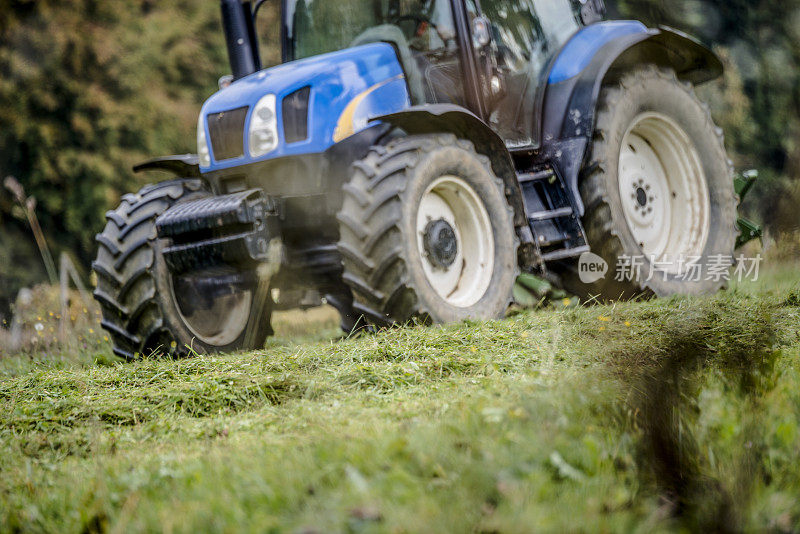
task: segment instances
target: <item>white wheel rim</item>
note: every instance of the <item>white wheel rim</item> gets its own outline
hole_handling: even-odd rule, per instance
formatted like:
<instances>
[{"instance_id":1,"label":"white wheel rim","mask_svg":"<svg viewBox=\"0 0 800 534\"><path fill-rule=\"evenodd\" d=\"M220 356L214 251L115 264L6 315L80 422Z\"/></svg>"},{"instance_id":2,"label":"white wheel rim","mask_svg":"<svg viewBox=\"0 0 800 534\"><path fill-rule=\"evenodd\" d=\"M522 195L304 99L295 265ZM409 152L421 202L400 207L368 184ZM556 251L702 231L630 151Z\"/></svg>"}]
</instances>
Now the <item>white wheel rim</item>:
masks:
<instances>
[{"instance_id":1,"label":"white wheel rim","mask_svg":"<svg viewBox=\"0 0 800 534\"><path fill-rule=\"evenodd\" d=\"M680 260L701 256L708 240L710 227L710 200L706 178L697 150L686 132L670 118L660 113L648 112L636 117L623 139L619 160L618 182L623 211L628 227L646 259L659 263L659 269L669 272L677 272L680 268Z\"/></svg>"},{"instance_id":2,"label":"white wheel rim","mask_svg":"<svg viewBox=\"0 0 800 534\"><path fill-rule=\"evenodd\" d=\"M238 339L244 331L248 323L253 300L252 291L243 291L235 292L215 298L207 308L200 303L190 301L186 295L178 294L175 290L175 280L172 280L172 293L179 314L184 324L197 339L210 346L221 347L229 345Z\"/></svg>"},{"instance_id":3,"label":"white wheel rim","mask_svg":"<svg viewBox=\"0 0 800 534\"><path fill-rule=\"evenodd\" d=\"M430 284L440 297L452 306L463 308L473 306L484 296L490 285L494 268L495 245L491 222L486 208L475 190L461 178L447 175L439 178L431 184L423 195L417 213L417 244L422 260L423 270ZM432 261L425 244L426 230L431 222L444 219L454 232L458 249L454 260L446 267Z\"/></svg>"}]
</instances>

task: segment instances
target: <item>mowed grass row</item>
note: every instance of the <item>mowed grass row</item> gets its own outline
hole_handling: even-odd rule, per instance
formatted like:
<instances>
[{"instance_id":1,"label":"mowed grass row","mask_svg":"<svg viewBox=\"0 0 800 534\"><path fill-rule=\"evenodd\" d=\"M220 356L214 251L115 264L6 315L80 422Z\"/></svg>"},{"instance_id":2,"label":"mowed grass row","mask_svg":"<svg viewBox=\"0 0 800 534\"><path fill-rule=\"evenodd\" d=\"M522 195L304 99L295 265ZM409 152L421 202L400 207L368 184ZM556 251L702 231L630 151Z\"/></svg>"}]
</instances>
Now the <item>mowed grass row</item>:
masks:
<instances>
[{"instance_id":1,"label":"mowed grass row","mask_svg":"<svg viewBox=\"0 0 800 534\"><path fill-rule=\"evenodd\" d=\"M735 290L710 299L691 298L520 313L504 321L460 324L441 328L403 328L347 340L298 343L277 339L261 352L175 361L158 359L129 364L3 362L0 383L0 530L81 531L339 531L418 532L463 531L502 532L582 530L653 531L692 528L768 529L787 532L800 530L800 421L800 291L783 289L772 293Z\"/></svg>"}]
</instances>

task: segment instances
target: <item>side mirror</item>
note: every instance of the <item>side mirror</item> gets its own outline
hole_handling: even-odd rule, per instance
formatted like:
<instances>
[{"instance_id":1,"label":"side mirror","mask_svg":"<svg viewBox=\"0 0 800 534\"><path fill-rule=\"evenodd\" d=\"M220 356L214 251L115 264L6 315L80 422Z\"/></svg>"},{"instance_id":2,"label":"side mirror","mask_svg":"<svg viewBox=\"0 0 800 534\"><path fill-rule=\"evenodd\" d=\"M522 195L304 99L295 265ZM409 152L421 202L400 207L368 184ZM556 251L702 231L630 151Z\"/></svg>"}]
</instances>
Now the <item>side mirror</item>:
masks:
<instances>
[{"instance_id":1,"label":"side mirror","mask_svg":"<svg viewBox=\"0 0 800 534\"><path fill-rule=\"evenodd\" d=\"M220 90L224 89L228 87L233 83L234 79L235 78L231 75L225 75L221 77L220 77L218 81L218 85Z\"/></svg>"},{"instance_id":2,"label":"side mirror","mask_svg":"<svg viewBox=\"0 0 800 534\"><path fill-rule=\"evenodd\" d=\"M588 25L602 20L606 13L606 8L604 0L580 0L581 6L581 18L584 24Z\"/></svg>"},{"instance_id":3,"label":"side mirror","mask_svg":"<svg viewBox=\"0 0 800 534\"><path fill-rule=\"evenodd\" d=\"M490 23L485 17L475 17L472 22L472 35L473 45L476 49L480 50L486 47L490 44L491 40Z\"/></svg>"}]
</instances>

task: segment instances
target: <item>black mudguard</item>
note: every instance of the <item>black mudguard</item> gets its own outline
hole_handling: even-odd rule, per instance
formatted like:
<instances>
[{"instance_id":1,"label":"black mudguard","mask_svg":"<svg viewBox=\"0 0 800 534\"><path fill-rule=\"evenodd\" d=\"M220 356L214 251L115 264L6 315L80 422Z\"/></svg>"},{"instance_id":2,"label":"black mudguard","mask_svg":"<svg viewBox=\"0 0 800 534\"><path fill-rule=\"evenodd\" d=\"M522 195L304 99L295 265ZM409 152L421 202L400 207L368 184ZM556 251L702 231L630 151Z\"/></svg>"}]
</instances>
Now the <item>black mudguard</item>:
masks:
<instances>
[{"instance_id":1,"label":"black mudguard","mask_svg":"<svg viewBox=\"0 0 800 534\"><path fill-rule=\"evenodd\" d=\"M558 166L562 175L575 196L580 214L585 213L579 192L578 183L580 171L583 166L587 147L594 130L595 110L604 81L611 75L641 64L654 64L674 69L679 79L698 85L715 79L723 73L723 65L715 53L688 35L669 28L664 27L641 33L624 36L611 41L598 51L591 62L579 75L565 81L548 86L545 96L543 109L541 158L552 160Z\"/></svg>"},{"instance_id":2,"label":"black mudguard","mask_svg":"<svg viewBox=\"0 0 800 534\"><path fill-rule=\"evenodd\" d=\"M167 172L181 178L199 178L201 175L199 164L199 156L191 154L158 157L134 166L132 170L136 173L155 170Z\"/></svg>"}]
</instances>

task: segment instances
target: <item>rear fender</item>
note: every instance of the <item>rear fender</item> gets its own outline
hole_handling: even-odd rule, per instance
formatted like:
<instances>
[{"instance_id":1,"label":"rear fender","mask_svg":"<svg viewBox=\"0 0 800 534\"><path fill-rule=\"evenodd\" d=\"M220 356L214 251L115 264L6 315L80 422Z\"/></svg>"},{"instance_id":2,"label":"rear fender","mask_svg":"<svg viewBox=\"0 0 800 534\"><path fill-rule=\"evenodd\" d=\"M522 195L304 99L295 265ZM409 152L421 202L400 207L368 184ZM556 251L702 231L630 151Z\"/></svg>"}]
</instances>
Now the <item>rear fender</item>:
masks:
<instances>
[{"instance_id":1,"label":"rear fender","mask_svg":"<svg viewBox=\"0 0 800 534\"><path fill-rule=\"evenodd\" d=\"M680 80L700 84L713 80L723 74L722 62L711 50L687 35L668 28L648 29L636 22L619 22L620 35L608 40L594 52L578 51L584 61L578 61L581 69L559 66L564 56L570 57L570 42L565 46L552 68L544 101L542 128L542 155L554 161L575 195L581 216L584 211L578 188L579 174L586 156L586 149L593 134L596 107L603 84L642 64L653 64L674 69ZM562 157L569 151L569 158Z\"/></svg>"},{"instance_id":2,"label":"rear fender","mask_svg":"<svg viewBox=\"0 0 800 534\"><path fill-rule=\"evenodd\" d=\"M586 67L575 76L562 80L551 76L545 99L545 107L542 139L547 141L591 134L594 124L594 112L603 83L638 65L653 64L674 69L679 79L698 85L719 77L723 71L722 63L712 51L686 35L666 28L656 30L650 29L642 33L635 33L615 38L597 51Z\"/></svg>"},{"instance_id":3,"label":"rear fender","mask_svg":"<svg viewBox=\"0 0 800 534\"><path fill-rule=\"evenodd\" d=\"M411 135L420 134L453 133L456 137L472 142L478 152L489 157L494 173L503 180L507 199L514 211L514 223L517 228L527 232L519 236L527 243L528 226L521 191L511 156L503 141L485 122L465 108L450 104L431 104L429 105L413 106L403 111L374 118L373 120L384 122L401 129Z\"/></svg>"}]
</instances>

